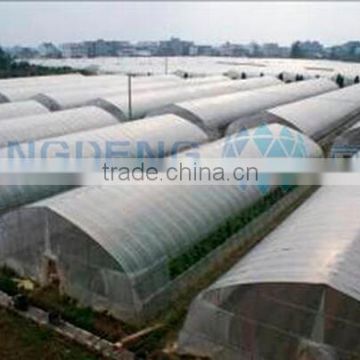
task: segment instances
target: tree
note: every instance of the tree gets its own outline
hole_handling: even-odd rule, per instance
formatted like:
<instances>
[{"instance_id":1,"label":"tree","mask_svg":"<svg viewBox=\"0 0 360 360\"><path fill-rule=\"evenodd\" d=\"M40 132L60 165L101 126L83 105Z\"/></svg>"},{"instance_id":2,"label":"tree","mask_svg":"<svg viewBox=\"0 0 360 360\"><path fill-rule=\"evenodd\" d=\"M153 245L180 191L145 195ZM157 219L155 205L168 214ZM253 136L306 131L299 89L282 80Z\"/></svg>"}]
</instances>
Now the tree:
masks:
<instances>
[{"instance_id":1,"label":"tree","mask_svg":"<svg viewBox=\"0 0 360 360\"><path fill-rule=\"evenodd\" d=\"M293 58L301 58L303 57L303 53L300 41L297 41L292 44L291 49L290 56Z\"/></svg>"},{"instance_id":2,"label":"tree","mask_svg":"<svg viewBox=\"0 0 360 360\"><path fill-rule=\"evenodd\" d=\"M0 78L22 77L31 76L49 75L56 74L65 74L73 72L77 70L65 66L61 67L49 67L31 64L25 61L16 61L0 47ZM85 69L85 71L78 71L88 76L88 72Z\"/></svg>"},{"instance_id":3,"label":"tree","mask_svg":"<svg viewBox=\"0 0 360 360\"><path fill-rule=\"evenodd\" d=\"M4 70L9 68L11 65L12 60L10 56L0 47L0 70Z\"/></svg>"}]
</instances>

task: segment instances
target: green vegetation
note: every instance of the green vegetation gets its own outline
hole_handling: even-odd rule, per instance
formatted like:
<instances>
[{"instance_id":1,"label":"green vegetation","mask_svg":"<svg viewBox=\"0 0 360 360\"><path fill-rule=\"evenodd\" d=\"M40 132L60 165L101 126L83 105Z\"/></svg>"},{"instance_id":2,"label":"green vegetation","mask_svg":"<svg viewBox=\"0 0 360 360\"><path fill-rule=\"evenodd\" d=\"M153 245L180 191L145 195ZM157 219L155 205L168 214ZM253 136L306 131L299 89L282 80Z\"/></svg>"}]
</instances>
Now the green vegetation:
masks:
<instances>
[{"instance_id":1,"label":"green vegetation","mask_svg":"<svg viewBox=\"0 0 360 360\"><path fill-rule=\"evenodd\" d=\"M38 287L29 294L30 302L33 305L48 311L53 311L59 313L63 319L81 328L97 335L110 341L116 341L134 331L134 328L125 324L106 313L99 313L88 307L79 306L78 302L72 298L66 295L60 294L57 288L49 286L50 287Z\"/></svg>"},{"instance_id":2,"label":"green vegetation","mask_svg":"<svg viewBox=\"0 0 360 360\"><path fill-rule=\"evenodd\" d=\"M77 72L83 72L86 76L86 71L79 71L70 67L65 66L59 67L49 67L38 65L34 65L29 63L25 61L17 61L9 55L0 47L0 78L26 77L31 76L53 75L66 74Z\"/></svg>"},{"instance_id":3,"label":"green vegetation","mask_svg":"<svg viewBox=\"0 0 360 360\"><path fill-rule=\"evenodd\" d=\"M59 291L55 286L41 287L35 286L35 289L31 291L20 289L16 281L20 277L13 271L5 266L0 269L0 290L11 296L21 293L26 294L29 299L29 303L46 311L52 311L61 314L62 319L69 322L74 325L111 341L117 341L121 338L135 331L137 329L121 322L108 314L97 312L88 307L80 307L76 300L68 296L59 293Z\"/></svg>"},{"instance_id":4,"label":"green vegetation","mask_svg":"<svg viewBox=\"0 0 360 360\"><path fill-rule=\"evenodd\" d=\"M2 267L0 270L0 290L6 293L11 296L16 295L19 291L17 285L18 284L14 281L14 277L16 276L15 272L7 267Z\"/></svg>"},{"instance_id":5,"label":"green vegetation","mask_svg":"<svg viewBox=\"0 0 360 360\"><path fill-rule=\"evenodd\" d=\"M32 322L21 317L5 309L0 308L0 347L0 359L12 360L27 359L27 360L38 359L75 360L93 360L100 358L88 352L80 346L76 345L56 334L52 331L41 327ZM19 288L16 280L18 277L16 273L7 267L2 267L0 270L0 290L12 296L21 293L25 293L31 296L28 291ZM80 308L78 313L70 314L79 322L86 324L87 318Z\"/></svg>"},{"instance_id":6,"label":"green vegetation","mask_svg":"<svg viewBox=\"0 0 360 360\"><path fill-rule=\"evenodd\" d=\"M204 275L197 277L185 291L179 293L176 300L172 301L166 312L164 312L156 319L156 323L162 324L162 327L149 334L127 348L141 357L146 359L183 360L187 359L196 360L191 357L178 356L171 351L173 345L177 340L178 332L181 328L191 302L200 291L207 287L238 262L238 261L249 249L249 247L253 246L276 227L280 223L306 199L315 191L316 187L312 187L302 193L300 197L292 201L286 205L283 204L277 209L281 211L276 215L271 227L268 227L262 231L254 233L250 242L228 253L208 271ZM296 188L294 187L288 187L283 192L279 191L278 197L280 198ZM159 351L159 349L166 349L170 351L169 355L166 351ZM200 360L200 358L195 359Z\"/></svg>"},{"instance_id":7,"label":"green vegetation","mask_svg":"<svg viewBox=\"0 0 360 360\"><path fill-rule=\"evenodd\" d=\"M173 279L182 273L193 265L217 247L222 244L231 236L243 228L258 216L267 210L279 200L288 192L294 189L294 187L288 187L287 190L279 188L260 199L257 203L246 210L224 222L217 230L204 239L187 250L187 251L176 258L172 259L169 263L169 270L171 279Z\"/></svg>"},{"instance_id":8,"label":"green vegetation","mask_svg":"<svg viewBox=\"0 0 360 360\"><path fill-rule=\"evenodd\" d=\"M136 354L138 359L161 360L196 360L190 356L180 356L173 353L172 348L185 317L190 303L197 294L212 283L222 274L232 267L246 251L269 232L290 213L297 207L313 192L315 188L305 192L296 200L291 202L290 206L285 206L273 222L273 227L267 228L265 232L254 233L254 237L250 242L227 254L208 271L197 279L184 291L179 293L179 295L164 312L151 322L146 325L150 327L160 323L161 327L144 336L138 338L133 342L127 344L126 348ZM132 334L140 329L125 325L105 314L93 313L94 317L81 310L79 316L94 321L91 325L96 327L99 335L99 329L108 335L104 336L117 341L127 334ZM93 359L93 357L73 357L71 343L63 348L58 348L58 353L54 357L51 342L54 335L51 335L47 348L40 348L41 356L36 355L32 356L31 350L24 349L24 345L18 342L13 348L8 350L9 357L4 356L2 352L1 335L0 339L0 359L15 359L14 351L18 346L22 351L16 359L72 359ZM295 188L290 186L287 190L277 190L265 197L264 201L252 208L249 208L247 213L248 221L239 226L237 218L246 218L245 213L240 214L227 224L222 226L224 233L219 239L223 239L221 243L218 239L220 245L225 239L224 234L231 235L255 217L271 207L270 203L274 203L287 193ZM36 288L31 294L31 302L46 308L51 304L59 306L61 296L57 289L51 288L44 289ZM63 301L71 306L76 306L75 301L63 297ZM23 329L23 325L16 325L13 337L19 336L19 328ZM2 315L0 311L0 333L2 333ZM9 275L14 274L6 268L4 272ZM182 271L187 269L189 265L184 267ZM214 240L213 247L217 246ZM108 336L112 331L113 336ZM44 337L48 336L45 331ZM211 239L213 235L206 238ZM121 331L125 332L120 336Z\"/></svg>"},{"instance_id":9,"label":"green vegetation","mask_svg":"<svg viewBox=\"0 0 360 360\"><path fill-rule=\"evenodd\" d=\"M0 308L0 359L9 360L36 360L40 359L45 360L95 360L100 358L92 354L79 346L72 343L55 334L54 332L40 327L28 320L6 310Z\"/></svg>"}]
</instances>

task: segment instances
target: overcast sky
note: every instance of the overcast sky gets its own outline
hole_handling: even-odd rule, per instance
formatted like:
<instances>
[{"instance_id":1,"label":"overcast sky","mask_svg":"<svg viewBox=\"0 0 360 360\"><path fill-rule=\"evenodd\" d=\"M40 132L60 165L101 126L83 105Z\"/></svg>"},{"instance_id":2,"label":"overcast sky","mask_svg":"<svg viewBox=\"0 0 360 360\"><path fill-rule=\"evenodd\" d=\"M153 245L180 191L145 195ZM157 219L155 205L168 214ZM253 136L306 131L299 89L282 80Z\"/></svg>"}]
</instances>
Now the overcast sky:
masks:
<instances>
[{"instance_id":1,"label":"overcast sky","mask_svg":"<svg viewBox=\"0 0 360 360\"><path fill-rule=\"evenodd\" d=\"M123 2L15 2L0 2L0 45L35 45L45 41L51 41L56 43L103 38L121 40L159 40L175 36L201 43L217 44L227 41L243 43L252 41L263 42L276 42L287 45L297 39L303 40L308 39L318 40L329 45L352 40L360 40L360 2L296 2L290 3L282 2Z\"/></svg>"}]
</instances>

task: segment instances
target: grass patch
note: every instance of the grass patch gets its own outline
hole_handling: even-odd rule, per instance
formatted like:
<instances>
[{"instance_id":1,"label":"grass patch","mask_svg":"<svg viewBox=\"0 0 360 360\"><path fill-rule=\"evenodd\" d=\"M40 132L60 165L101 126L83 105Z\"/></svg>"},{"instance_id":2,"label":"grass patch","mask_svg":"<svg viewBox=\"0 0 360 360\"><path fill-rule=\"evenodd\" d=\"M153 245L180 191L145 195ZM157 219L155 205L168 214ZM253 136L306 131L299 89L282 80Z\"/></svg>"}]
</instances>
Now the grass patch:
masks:
<instances>
[{"instance_id":1,"label":"grass patch","mask_svg":"<svg viewBox=\"0 0 360 360\"><path fill-rule=\"evenodd\" d=\"M62 319L78 327L88 331L108 340L113 342L138 330L136 327L124 323L104 312L99 312L95 311L89 307L85 307L79 306L78 302L72 298L66 295L60 294L57 288L53 286L43 287L35 286L34 290L28 291L19 288L16 279L20 278L13 270L7 267L0 267L0 290L11 296L21 293L26 294L29 299L29 303L33 306L38 307L46 311L54 311L61 314Z\"/></svg>"},{"instance_id":2,"label":"grass patch","mask_svg":"<svg viewBox=\"0 0 360 360\"><path fill-rule=\"evenodd\" d=\"M69 322L74 325L97 335L110 341L117 341L121 338L132 333L137 329L116 319L104 312L102 313L95 311L89 307L85 307L79 306L78 302L72 298L66 295L60 294L57 288L49 286L49 287L36 288L34 291L29 294L31 304L47 311L55 311L61 314L62 319Z\"/></svg>"},{"instance_id":3,"label":"grass patch","mask_svg":"<svg viewBox=\"0 0 360 360\"><path fill-rule=\"evenodd\" d=\"M37 325L28 320L21 317L16 314L9 312L4 309L0 309L0 359L9 360L36 360L40 359L45 360L95 360L101 358L82 348L82 347L70 342L51 331Z\"/></svg>"}]
</instances>

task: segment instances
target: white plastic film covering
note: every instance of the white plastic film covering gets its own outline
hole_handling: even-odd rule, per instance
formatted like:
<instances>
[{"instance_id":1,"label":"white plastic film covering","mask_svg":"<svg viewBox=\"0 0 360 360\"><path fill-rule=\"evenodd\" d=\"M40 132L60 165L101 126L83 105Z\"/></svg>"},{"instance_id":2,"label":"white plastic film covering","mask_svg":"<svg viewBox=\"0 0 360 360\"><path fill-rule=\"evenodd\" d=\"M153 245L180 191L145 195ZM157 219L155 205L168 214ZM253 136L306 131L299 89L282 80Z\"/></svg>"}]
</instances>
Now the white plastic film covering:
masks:
<instances>
[{"instance_id":1,"label":"white plastic film covering","mask_svg":"<svg viewBox=\"0 0 360 360\"><path fill-rule=\"evenodd\" d=\"M50 91L40 93L34 96L33 99L41 103L49 109L53 111L69 109L83 106L92 100L106 96L119 96L124 98L128 103L128 82L119 82L117 85L115 82L105 86L88 86L85 88L65 89L57 89ZM185 86L187 82L180 80L174 82L164 79L160 79L156 81L139 81L138 78L133 78L131 86L132 94L134 98L138 96L139 93L148 91L150 92L154 90L175 88Z\"/></svg>"},{"instance_id":2,"label":"white plastic film covering","mask_svg":"<svg viewBox=\"0 0 360 360\"><path fill-rule=\"evenodd\" d=\"M48 83L46 82L42 82L38 84L35 83L27 85L21 85L21 81L18 86L0 87L0 96L3 100L1 101L20 101L29 99L40 93L59 90L64 92L78 89L79 91L97 87L102 88L106 87L123 86L127 83L128 80L126 76L120 75L104 75L100 76L85 76L77 78L72 81L66 81L64 82L62 77L59 77L58 81L55 80ZM136 77L132 78L134 83L145 83L149 84L156 82L166 82L170 84L174 84L184 82L180 78L170 75L166 76L156 76Z\"/></svg>"},{"instance_id":3,"label":"white plastic film covering","mask_svg":"<svg viewBox=\"0 0 360 360\"><path fill-rule=\"evenodd\" d=\"M351 157L359 152L360 152L360 122L357 123L339 135L335 140L332 147L331 152L332 156L337 157Z\"/></svg>"},{"instance_id":4,"label":"white plastic film covering","mask_svg":"<svg viewBox=\"0 0 360 360\"><path fill-rule=\"evenodd\" d=\"M192 85L197 85L209 83L222 82L227 81L231 81L231 80L228 76L220 75L211 75L209 76L195 77L184 79L187 84Z\"/></svg>"},{"instance_id":5,"label":"white plastic film covering","mask_svg":"<svg viewBox=\"0 0 360 360\"><path fill-rule=\"evenodd\" d=\"M308 342L308 347L320 351L324 346L331 349L338 355L327 359L343 359L347 353L360 354L360 348L358 340L360 332L360 288L358 277L360 270L359 256L360 252L360 228L358 217L360 210L360 187L334 187L321 188L259 244L248 253L228 272L195 299L189 311L180 339L180 347L184 351L210 356L217 359L230 354L229 359L238 359L238 354L246 350L256 359L294 359L302 344Z\"/></svg>"},{"instance_id":6,"label":"white plastic film covering","mask_svg":"<svg viewBox=\"0 0 360 360\"><path fill-rule=\"evenodd\" d=\"M312 138L317 139L321 137L327 132L342 124L344 119L360 111L360 85L354 85L338 90L300 101L268 110L268 113L294 126Z\"/></svg>"},{"instance_id":7,"label":"white plastic film covering","mask_svg":"<svg viewBox=\"0 0 360 360\"><path fill-rule=\"evenodd\" d=\"M88 158L96 157L101 158L109 157L107 145L110 143L123 142L127 144L124 148L124 154L112 152L110 157L137 157L138 147L140 142L145 143L148 151L144 151L144 155L148 153L155 157L160 157L170 154L174 151L179 151L181 144L188 147L192 144L197 145L206 142L208 139L205 133L199 128L193 124L173 114L168 114L131 122L123 123L116 123L112 122L105 126L96 128L90 128L85 131L76 132L56 137L47 137L46 139L35 141L33 147L32 157L40 159L45 143L56 144L62 143L66 144L66 153L69 158L75 158L77 157ZM50 147L46 150L47 157L55 157L59 150L58 146ZM9 148L4 148L0 150L0 156L5 156L10 153L17 153ZM25 142L19 146L26 146ZM79 151L79 144L81 144L81 151Z\"/></svg>"},{"instance_id":8,"label":"white plastic film covering","mask_svg":"<svg viewBox=\"0 0 360 360\"><path fill-rule=\"evenodd\" d=\"M242 117L249 116L264 110L275 106L320 94L336 89L337 87L332 81L323 79L317 80L308 80L281 86L269 87L248 92L231 94L193 100L175 104L177 108L175 114L186 117L188 116L191 121L191 115L201 124L204 129L208 129L209 133L225 127L230 123ZM190 118L187 114L191 114Z\"/></svg>"},{"instance_id":9,"label":"white plastic film covering","mask_svg":"<svg viewBox=\"0 0 360 360\"><path fill-rule=\"evenodd\" d=\"M59 156L59 152L70 158L90 158L123 157L133 158L140 157L162 157L181 150L186 147L203 143L208 140L206 134L199 128L187 121L174 115L170 114L122 124L111 125L99 128L36 141L31 146L33 158L43 158L43 150L47 149L46 154L48 158ZM4 211L14 207L34 201L68 190L70 186L20 185L2 185L0 189L0 211ZM0 157L5 157L11 154L17 154L20 148L22 152L27 150L27 144L23 143L12 147L0 149ZM114 150L109 144L117 144L121 142L127 145L120 148L116 145ZM146 149L139 149L139 142L146 144ZM65 144L65 149L58 145Z\"/></svg>"},{"instance_id":10,"label":"white plastic film covering","mask_svg":"<svg viewBox=\"0 0 360 360\"><path fill-rule=\"evenodd\" d=\"M132 112L131 117L134 119L143 117L152 112L157 113L166 113L169 106L177 102L192 99L197 99L204 97L226 94L281 84L279 80L269 77L265 77L246 80L228 80L221 82L209 83L197 85L197 83L191 85L178 87L170 89L156 91L139 94L132 97ZM99 106L110 111L114 108L114 116L119 110L123 118L129 118L129 107L127 94L120 96L108 97L95 100L91 104ZM189 79L184 82L187 83Z\"/></svg>"},{"instance_id":11,"label":"white plastic film covering","mask_svg":"<svg viewBox=\"0 0 360 360\"><path fill-rule=\"evenodd\" d=\"M13 143L18 143L57 136L99 127L117 124L118 120L110 114L103 110L95 107L85 107L83 108L70 110L54 113L50 113L16 118L0 121L0 147L6 147Z\"/></svg>"},{"instance_id":12,"label":"white plastic film covering","mask_svg":"<svg viewBox=\"0 0 360 360\"><path fill-rule=\"evenodd\" d=\"M4 120L12 118L40 114L48 113L50 111L38 102L30 100L28 101L12 103L8 103L0 104L0 120Z\"/></svg>"},{"instance_id":13,"label":"white plastic film covering","mask_svg":"<svg viewBox=\"0 0 360 360\"><path fill-rule=\"evenodd\" d=\"M82 81L85 77L80 74L67 74L63 75L56 75L44 76L28 77L18 78L0 79L0 89L19 87L31 86L43 84L50 84L54 83L54 84L70 82L71 83L78 81Z\"/></svg>"},{"instance_id":14,"label":"white plastic film covering","mask_svg":"<svg viewBox=\"0 0 360 360\"><path fill-rule=\"evenodd\" d=\"M127 310L116 314L122 317L132 312L141 312L142 307L154 293L170 282L168 263L213 232L229 218L238 214L261 198L264 194L255 186L249 186L243 189L236 185L198 185L191 184L184 186L180 185L168 186L98 186L79 188L42 201L21 210L10 213L4 218L2 229L6 235L0 245L0 252L8 265L12 265L23 274L27 268L35 278L41 279L41 253L52 254L59 262L59 267L64 270L64 283L69 273L72 280L71 285L67 289L73 295L84 299L84 293L94 295L97 289L77 275L75 269L77 263L83 264L85 275L87 266L97 273L96 278L102 275L102 282L107 289L119 289L118 275L132 288L135 301L124 303L119 294L115 295L109 290L102 291L109 305L113 304ZM216 142L205 145L199 149L200 157L221 158L225 146L229 146L229 139L223 139ZM316 144L290 129L286 129L294 136L299 136L304 140L307 156L321 156L321 151ZM260 157L261 152L254 140L248 142L244 157ZM24 238L23 234L32 234L31 229L34 225L37 230L36 240L26 237L26 244L22 245L22 240L16 241L13 237ZM83 247L76 252L68 248L74 233ZM268 129L278 138L285 127L273 123ZM22 257L33 240L35 245L31 250L35 256ZM43 219L62 218L62 225L54 224ZM117 264L115 273L109 273L103 268L108 268L110 264ZM101 257L103 265L96 270L93 266ZM41 211L44 215L32 216L34 211ZM75 291L73 287L82 288L82 295ZM93 297L88 295L87 302L92 302ZM28 218L36 218L36 222L25 220ZM232 139L232 145L236 147L236 139ZM186 152L179 156L187 156ZM97 248L102 250L101 256Z\"/></svg>"}]
</instances>

